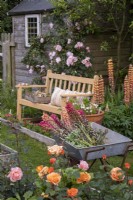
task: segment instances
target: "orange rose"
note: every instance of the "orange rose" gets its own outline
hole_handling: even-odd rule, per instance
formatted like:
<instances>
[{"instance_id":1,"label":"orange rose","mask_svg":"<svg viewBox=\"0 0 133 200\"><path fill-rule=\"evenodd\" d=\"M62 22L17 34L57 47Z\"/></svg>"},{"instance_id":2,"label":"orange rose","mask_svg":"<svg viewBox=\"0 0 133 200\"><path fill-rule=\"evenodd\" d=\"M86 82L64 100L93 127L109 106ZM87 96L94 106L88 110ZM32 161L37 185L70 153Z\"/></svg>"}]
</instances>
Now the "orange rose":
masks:
<instances>
[{"instance_id":1,"label":"orange rose","mask_svg":"<svg viewBox=\"0 0 133 200\"><path fill-rule=\"evenodd\" d=\"M56 158L51 158L50 161L51 164L54 164L56 162Z\"/></svg>"},{"instance_id":2,"label":"orange rose","mask_svg":"<svg viewBox=\"0 0 133 200\"><path fill-rule=\"evenodd\" d=\"M53 172L54 170L54 168L53 167L49 167L48 172L49 173Z\"/></svg>"},{"instance_id":3,"label":"orange rose","mask_svg":"<svg viewBox=\"0 0 133 200\"><path fill-rule=\"evenodd\" d=\"M38 176L42 179L48 172L49 168L46 166L44 167L43 168L38 174Z\"/></svg>"},{"instance_id":4,"label":"orange rose","mask_svg":"<svg viewBox=\"0 0 133 200\"><path fill-rule=\"evenodd\" d=\"M131 186L133 184L133 180L129 179L131 180L128 180L128 184Z\"/></svg>"},{"instance_id":5,"label":"orange rose","mask_svg":"<svg viewBox=\"0 0 133 200\"><path fill-rule=\"evenodd\" d=\"M124 163L124 165L126 169L130 169L131 166L130 163Z\"/></svg>"},{"instance_id":6,"label":"orange rose","mask_svg":"<svg viewBox=\"0 0 133 200\"><path fill-rule=\"evenodd\" d=\"M103 154L102 157L103 160L106 160L107 158L106 154Z\"/></svg>"},{"instance_id":7,"label":"orange rose","mask_svg":"<svg viewBox=\"0 0 133 200\"><path fill-rule=\"evenodd\" d=\"M80 172L80 176L77 180L77 183L89 182L91 179L91 177L89 173L85 172Z\"/></svg>"},{"instance_id":8,"label":"orange rose","mask_svg":"<svg viewBox=\"0 0 133 200\"><path fill-rule=\"evenodd\" d=\"M43 165L38 166L36 167L36 171L39 173L43 168Z\"/></svg>"},{"instance_id":9,"label":"orange rose","mask_svg":"<svg viewBox=\"0 0 133 200\"><path fill-rule=\"evenodd\" d=\"M110 173L110 178L111 176L112 180L117 181L123 181L125 177L124 174L124 173L121 168L117 167L115 168L113 168Z\"/></svg>"},{"instance_id":10,"label":"orange rose","mask_svg":"<svg viewBox=\"0 0 133 200\"><path fill-rule=\"evenodd\" d=\"M49 154L58 156L63 153L63 146L54 145L52 146L48 146L48 152Z\"/></svg>"},{"instance_id":11,"label":"orange rose","mask_svg":"<svg viewBox=\"0 0 133 200\"><path fill-rule=\"evenodd\" d=\"M47 181L55 185L58 185L61 179L61 178L60 174L53 172L49 174L48 174L46 178L47 178Z\"/></svg>"},{"instance_id":12,"label":"orange rose","mask_svg":"<svg viewBox=\"0 0 133 200\"><path fill-rule=\"evenodd\" d=\"M78 189L76 188L71 188L67 190L67 195L70 197L75 197L78 193Z\"/></svg>"}]
</instances>

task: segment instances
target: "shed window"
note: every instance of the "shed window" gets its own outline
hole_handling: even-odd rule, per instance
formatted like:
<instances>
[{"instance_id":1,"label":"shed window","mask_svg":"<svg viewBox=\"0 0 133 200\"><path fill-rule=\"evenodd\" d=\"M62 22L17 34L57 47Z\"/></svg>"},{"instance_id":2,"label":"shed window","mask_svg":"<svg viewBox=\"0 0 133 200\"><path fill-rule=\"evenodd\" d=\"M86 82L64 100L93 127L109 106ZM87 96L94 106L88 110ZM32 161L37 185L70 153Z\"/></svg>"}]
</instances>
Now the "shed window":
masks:
<instances>
[{"instance_id":1,"label":"shed window","mask_svg":"<svg viewBox=\"0 0 133 200\"><path fill-rule=\"evenodd\" d=\"M35 36L40 35L40 22L39 15L29 15L25 16L25 42L27 47L30 47L30 45L32 38L37 37Z\"/></svg>"}]
</instances>

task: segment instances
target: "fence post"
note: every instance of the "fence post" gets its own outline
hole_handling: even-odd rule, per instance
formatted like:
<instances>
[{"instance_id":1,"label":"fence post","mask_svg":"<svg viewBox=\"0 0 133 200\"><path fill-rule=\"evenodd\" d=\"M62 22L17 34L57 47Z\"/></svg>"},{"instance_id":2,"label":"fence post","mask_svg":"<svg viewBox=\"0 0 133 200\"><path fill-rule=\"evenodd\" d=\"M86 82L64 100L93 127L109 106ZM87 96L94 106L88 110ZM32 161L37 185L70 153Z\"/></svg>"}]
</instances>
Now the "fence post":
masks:
<instances>
[{"instance_id":1,"label":"fence post","mask_svg":"<svg viewBox=\"0 0 133 200\"><path fill-rule=\"evenodd\" d=\"M9 34L5 33L1 35L1 39L3 58L3 80L4 82L9 84L10 86L15 87L15 71L14 50L15 43L14 42L14 38L13 34L7 33Z\"/></svg>"}]
</instances>

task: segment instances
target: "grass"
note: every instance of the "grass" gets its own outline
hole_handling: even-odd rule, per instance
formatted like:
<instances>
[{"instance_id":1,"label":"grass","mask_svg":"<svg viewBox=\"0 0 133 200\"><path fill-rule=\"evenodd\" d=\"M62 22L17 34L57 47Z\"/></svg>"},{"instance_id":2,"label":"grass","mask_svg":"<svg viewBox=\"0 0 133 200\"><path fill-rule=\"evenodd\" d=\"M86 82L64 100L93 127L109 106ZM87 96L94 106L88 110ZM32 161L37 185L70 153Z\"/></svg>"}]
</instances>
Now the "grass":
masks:
<instances>
[{"instance_id":1,"label":"grass","mask_svg":"<svg viewBox=\"0 0 133 200\"><path fill-rule=\"evenodd\" d=\"M0 138L0 142L3 143L16 150L19 152L19 156L21 165L23 167L27 166L33 169L34 169L39 165L47 165L49 162L49 157L47 154L47 149L46 145L40 142L35 140L24 134L20 132L17 135L12 132L10 128L2 124L1 125ZM115 166L120 166L122 161L123 157L117 156L109 158L108 159L109 162L112 166L117 167ZM133 152L129 152L127 158L126 157L126 162L129 162L131 165L131 167L129 171L130 176L133 176ZM101 164L99 160L98 159L90 171L93 172L97 171L99 168L99 167ZM16 135L17 136L19 137L17 139ZM18 140L18 144L17 146L17 142ZM91 163L90 160L89 163Z\"/></svg>"},{"instance_id":2,"label":"grass","mask_svg":"<svg viewBox=\"0 0 133 200\"><path fill-rule=\"evenodd\" d=\"M42 164L44 165L47 165L49 160L49 158L47 154L47 149L46 145L33 139L26 135L20 132L17 134L12 133L11 129L8 127L2 124L0 126L1 127L0 134L0 143L2 143L18 151L19 155L20 162L22 167L26 165L33 168L37 168L35 167Z\"/></svg>"}]
</instances>

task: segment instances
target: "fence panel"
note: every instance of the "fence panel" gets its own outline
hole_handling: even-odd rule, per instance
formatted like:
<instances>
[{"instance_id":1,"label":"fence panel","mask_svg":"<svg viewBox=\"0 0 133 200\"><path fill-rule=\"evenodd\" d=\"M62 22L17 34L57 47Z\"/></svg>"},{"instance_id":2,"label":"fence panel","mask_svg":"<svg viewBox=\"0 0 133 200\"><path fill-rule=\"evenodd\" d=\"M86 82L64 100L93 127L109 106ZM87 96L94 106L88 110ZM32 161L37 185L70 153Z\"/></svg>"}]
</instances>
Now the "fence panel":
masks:
<instances>
[{"instance_id":1,"label":"fence panel","mask_svg":"<svg viewBox=\"0 0 133 200\"><path fill-rule=\"evenodd\" d=\"M9 33L2 33L1 35L1 39L0 44L2 47L2 54L3 60L2 58L3 72L3 81L14 87L15 85L15 65L14 48L15 48L14 35Z\"/></svg>"}]
</instances>

